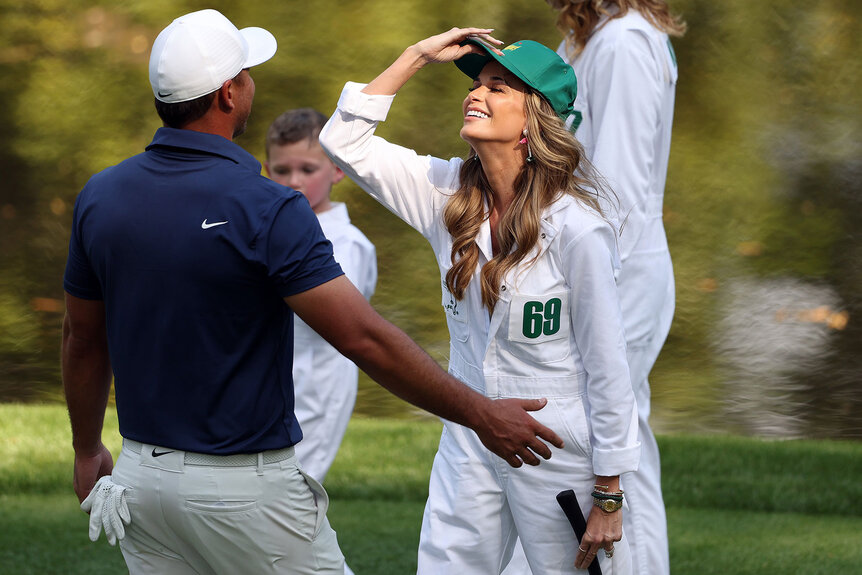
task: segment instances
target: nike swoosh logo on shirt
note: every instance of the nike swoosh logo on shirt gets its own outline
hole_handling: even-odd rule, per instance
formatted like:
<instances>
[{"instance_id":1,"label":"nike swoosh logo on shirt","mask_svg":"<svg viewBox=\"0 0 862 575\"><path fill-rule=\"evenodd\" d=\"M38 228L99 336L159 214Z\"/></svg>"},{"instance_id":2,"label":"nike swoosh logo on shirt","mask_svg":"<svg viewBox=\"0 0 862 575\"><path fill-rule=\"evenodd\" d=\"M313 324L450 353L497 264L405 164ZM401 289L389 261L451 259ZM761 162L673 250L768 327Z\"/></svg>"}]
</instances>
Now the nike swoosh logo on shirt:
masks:
<instances>
[{"instance_id":1,"label":"nike swoosh logo on shirt","mask_svg":"<svg viewBox=\"0 0 862 575\"><path fill-rule=\"evenodd\" d=\"M228 221L224 221L218 222L208 223L206 219L202 222L201 227L203 229L208 229L217 226L223 225L228 223Z\"/></svg>"},{"instance_id":2,"label":"nike swoosh logo on shirt","mask_svg":"<svg viewBox=\"0 0 862 575\"><path fill-rule=\"evenodd\" d=\"M174 453L174 451L169 451L157 452L155 448L154 448L151 453L152 457L156 458L167 454Z\"/></svg>"}]
</instances>

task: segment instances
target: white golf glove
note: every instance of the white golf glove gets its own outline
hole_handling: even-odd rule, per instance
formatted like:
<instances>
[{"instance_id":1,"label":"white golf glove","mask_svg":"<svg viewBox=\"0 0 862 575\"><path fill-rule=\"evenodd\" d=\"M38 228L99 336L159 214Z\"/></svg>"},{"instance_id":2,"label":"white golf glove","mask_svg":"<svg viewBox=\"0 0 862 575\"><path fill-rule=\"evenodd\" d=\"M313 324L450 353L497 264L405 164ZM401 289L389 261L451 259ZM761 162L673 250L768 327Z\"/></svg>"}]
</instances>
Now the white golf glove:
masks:
<instances>
[{"instance_id":1,"label":"white golf glove","mask_svg":"<svg viewBox=\"0 0 862 575\"><path fill-rule=\"evenodd\" d=\"M113 483L111 476L102 476L81 505L82 510L90 513L89 524L89 537L91 541L96 542L100 532L103 528L109 545L115 545L117 540L122 540L125 535L124 525L130 524L131 519L125 497L126 487Z\"/></svg>"}]
</instances>

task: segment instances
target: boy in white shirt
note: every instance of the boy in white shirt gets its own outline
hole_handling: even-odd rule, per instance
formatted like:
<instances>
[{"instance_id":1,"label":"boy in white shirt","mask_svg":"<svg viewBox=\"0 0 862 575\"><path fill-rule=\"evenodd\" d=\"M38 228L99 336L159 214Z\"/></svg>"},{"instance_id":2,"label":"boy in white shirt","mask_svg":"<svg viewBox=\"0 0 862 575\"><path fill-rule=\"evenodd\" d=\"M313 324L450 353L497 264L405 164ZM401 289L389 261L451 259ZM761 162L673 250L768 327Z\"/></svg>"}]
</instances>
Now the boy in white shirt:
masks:
<instances>
[{"instance_id":1,"label":"boy in white shirt","mask_svg":"<svg viewBox=\"0 0 862 575\"><path fill-rule=\"evenodd\" d=\"M377 276L376 253L373 245L360 230L351 224L345 204L330 200L331 187L344 178L344 174L327 156L318 142L318 134L328 118L310 107L286 111L277 118L267 131L265 171L272 180L301 192L308 200L326 236L332 243L335 257L348 278L368 300L375 290ZM298 459L306 472L322 484L342 440L357 397L358 368L300 319L296 316L293 373L295 392L295 413L303 432L303 439L295 446Z\"/></svg>"}]
</instances>

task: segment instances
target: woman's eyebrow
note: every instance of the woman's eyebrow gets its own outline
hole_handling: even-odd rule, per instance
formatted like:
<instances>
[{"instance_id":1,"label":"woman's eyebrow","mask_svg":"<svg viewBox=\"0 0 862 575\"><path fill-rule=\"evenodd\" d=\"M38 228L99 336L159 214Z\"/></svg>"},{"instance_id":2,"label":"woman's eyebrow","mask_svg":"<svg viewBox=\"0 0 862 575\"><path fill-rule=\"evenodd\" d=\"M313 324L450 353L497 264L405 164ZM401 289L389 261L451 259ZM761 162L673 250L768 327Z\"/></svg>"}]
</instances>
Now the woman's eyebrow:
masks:
<instances>
[{"instance_id":1,"label":"woman's eyebrow","mask_svg":"<svg viewBox=\"0 0 862 575\"><path fill-rule=\"evenodd\" d=\"M497 76L490 76L487 81L494 83L503 83L509 86L509 82L503 77ZM481 83L481 79L477 79L473 81L475 82L473 83Z\"/></svg>"}]
</instances>

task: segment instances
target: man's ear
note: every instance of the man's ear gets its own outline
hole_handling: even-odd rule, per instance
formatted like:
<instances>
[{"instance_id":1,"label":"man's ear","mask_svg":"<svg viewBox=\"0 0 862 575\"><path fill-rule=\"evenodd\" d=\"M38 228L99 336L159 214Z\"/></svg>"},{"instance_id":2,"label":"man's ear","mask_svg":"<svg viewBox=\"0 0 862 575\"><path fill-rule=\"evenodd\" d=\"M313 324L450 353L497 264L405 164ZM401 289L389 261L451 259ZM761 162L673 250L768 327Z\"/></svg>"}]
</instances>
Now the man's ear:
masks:
<instances>
[{"instance_id":1,"label":"man's ear","mask_svg":"<svg viewBox=\"0 0 862 575\"><path fill-rule=\"evenodd\" d=\"M233 80L226 80L218 91L216 99L217 99L219 107L223 112L228 113L236 107L234 100L234 91L236 87L234 84Z\"/></svg>"},{"instance_id":2,"label":"man's ear","mask_svg":"<svg viewBox=\"0 0 862 575\"><path fill-rule=\"evenodd\" d=\"M269 164L268 160L266 161L264 161L263 164L267 177L269 177L271 180L271 173Z\"/></svg>"}]
</instances>

